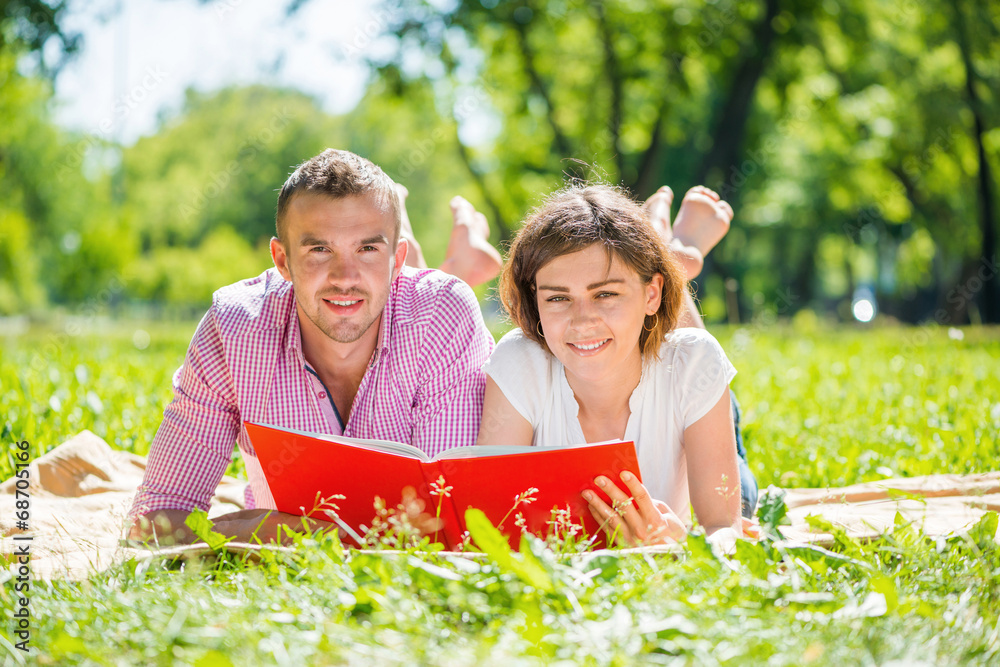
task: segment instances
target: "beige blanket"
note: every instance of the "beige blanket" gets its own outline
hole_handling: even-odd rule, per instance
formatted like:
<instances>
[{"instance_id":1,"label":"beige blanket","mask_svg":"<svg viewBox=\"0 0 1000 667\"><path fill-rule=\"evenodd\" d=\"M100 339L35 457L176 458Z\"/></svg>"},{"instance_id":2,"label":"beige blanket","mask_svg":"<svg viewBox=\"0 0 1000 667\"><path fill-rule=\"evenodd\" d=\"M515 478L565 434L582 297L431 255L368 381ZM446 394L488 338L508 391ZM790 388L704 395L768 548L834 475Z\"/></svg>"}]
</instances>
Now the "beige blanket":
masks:
<instances>
[{"instance_id":1,"label":"beige blanket","mask_svg":"<svg viewBox=\"0 0 1000 667\"><path fill-rule=\"evenodd\" d=\"M146 462L144 457L114 449L90 431L84 431L30 463L29 470L30 517L28 532L18 529L15 513L15 478L0 484L0 554L9 560L19 547L29 544L32 577L46 579L57 577L84 578L92 572L104 570L114 563L133 555L144 555L148 550L123 547L120 542L124 536L125 518L144 473ZM224 477L216 492L209 515L215 516L243 508L243 490L245 483L230 477ZM13 539L30 535L31 541ZM11 564L11 572L18 566L16 562Z\"/></svg>"},{"instance_id":2,"label":"beige blanket","mask_svg":"<svg viewBox=\"0 0 1000 667\"><path fill-rule=\"evenodd\" d=\"M32 577L44 579L63 577L82 579L130 556L149 557L149 551L122 546L125 517L145 468L145 457L115 450L90 431L84 431L33 462L30 467L31 514L28 533L16 528L14 478L0 485L0 553L11 561L19 546L30 544ZM977 475L937 475L915 478L886 480L834 489L788 489L786 499L792 524L785 533L789 539L824 545L832 542L831 535L810 528L805 517L817 514L856 537L872 537L892 529L897 511L928 535L944 535L966 528L988 510L1000 510L1000 472ZM226 476L218 487L209 515L214 516L242 508L244 483ZM15 560L7 570L14 573L18 566ZM13 539L31 535L31 541Z\"/></svg>"}]
</instances>

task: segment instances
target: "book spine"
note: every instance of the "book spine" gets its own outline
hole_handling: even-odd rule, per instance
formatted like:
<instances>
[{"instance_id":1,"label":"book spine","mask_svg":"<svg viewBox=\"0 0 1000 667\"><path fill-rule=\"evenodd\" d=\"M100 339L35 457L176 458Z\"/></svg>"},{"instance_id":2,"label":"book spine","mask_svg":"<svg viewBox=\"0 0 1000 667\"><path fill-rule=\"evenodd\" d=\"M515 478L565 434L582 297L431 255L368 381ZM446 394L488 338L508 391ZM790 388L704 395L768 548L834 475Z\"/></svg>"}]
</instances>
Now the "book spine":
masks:
<instances>
[{"instance_id":1,"label":"book spine","mask_svg":"<svg viewBox=\"0 0 1000 667\"><path fill-rule=\"evenodd\" d=\"M437 538L450 550L456 550L460 547L465 529L465 524L451 496L451 488L447 472L454 467L454 461L437 461L421 462L421 469L424 475L430 498L430 503L426 511L436 517L440 506L440 518L444 524L437 534Z\"/></svg>"}]
</instances>

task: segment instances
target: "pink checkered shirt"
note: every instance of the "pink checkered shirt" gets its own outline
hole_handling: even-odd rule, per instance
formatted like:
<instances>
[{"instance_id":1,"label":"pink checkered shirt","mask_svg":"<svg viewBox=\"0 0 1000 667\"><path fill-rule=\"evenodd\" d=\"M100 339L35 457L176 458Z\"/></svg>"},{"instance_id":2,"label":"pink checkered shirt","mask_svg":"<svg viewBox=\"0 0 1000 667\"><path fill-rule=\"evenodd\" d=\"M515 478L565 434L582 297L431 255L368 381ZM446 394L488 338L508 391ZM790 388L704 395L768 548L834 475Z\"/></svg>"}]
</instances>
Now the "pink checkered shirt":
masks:
<instances>
[{"instance_id":1,"label":"pink checkered shirt","mask_svg":"<svg viewBox=\"0 0 1000 667\"><path fill-rule=\"evenodd\" d=\"M151 445L145 477L136 494L129 518L162 509L192 510L195 506L207 511L214 492L231 460L234 441L239 447L248 471L247 508L275 508L274 502L242 422L247 421L327 434L342 433L321 384L309 371L304 357L292 285L272 268L257 277L217 290L211 307L196 330L184 362L173 378L175 397L165 410L163 421ZM482 368L494 345L472 290L462 281L436 270L404 269L393 284L380 324L378 342L342 432L346 436L407 442L432 455L452 447L474 445L480 423L485 379Z\"/></svg>"}]
</instances>

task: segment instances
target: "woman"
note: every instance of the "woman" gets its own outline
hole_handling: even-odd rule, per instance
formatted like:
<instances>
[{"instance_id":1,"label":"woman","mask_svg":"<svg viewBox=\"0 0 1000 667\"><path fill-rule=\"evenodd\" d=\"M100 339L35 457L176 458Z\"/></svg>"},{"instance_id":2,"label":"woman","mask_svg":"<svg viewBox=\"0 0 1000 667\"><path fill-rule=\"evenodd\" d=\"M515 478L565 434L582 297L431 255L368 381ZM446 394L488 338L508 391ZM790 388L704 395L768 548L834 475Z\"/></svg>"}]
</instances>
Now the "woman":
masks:
<instances>
[{"instance_id":1,"label":"woman","mask_svg":"<svg viewBox=\"0 0 1000 667\"><path fill-rule=\"evenodd\" d=\"M690 304L684 272L644 210L618 190L605 186L570 186L553 195L530 215L513 243L501 279L499 295L518 328L503 337L486 367L488 378L479 444L561 445L617 439L635 440L644 485L626 471L621 479L629 493L624 493L613 481L599 476L594 482L611 497L611 507L590 491L583 493L596 519L626 543L680 540L687 532L685 515L689 502L699 522L715 540L738 534L741 523L741 486L729 385L735 371L716 340L702 328L676 328Z\"/></svg>"}]
</instances>

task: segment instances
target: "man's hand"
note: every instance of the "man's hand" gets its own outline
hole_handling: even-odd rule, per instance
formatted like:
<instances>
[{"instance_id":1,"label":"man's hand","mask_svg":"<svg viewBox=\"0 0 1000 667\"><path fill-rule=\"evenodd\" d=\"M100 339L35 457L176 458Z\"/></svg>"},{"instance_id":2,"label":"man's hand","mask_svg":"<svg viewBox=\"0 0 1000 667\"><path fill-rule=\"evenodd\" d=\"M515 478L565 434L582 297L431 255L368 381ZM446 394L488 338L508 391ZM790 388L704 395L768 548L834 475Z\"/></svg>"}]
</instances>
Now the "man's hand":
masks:
<instances>
[{"instance_id":1,"label":"man's hand","mask_svg":"<svg viewBox=\"0 0 1000 667\"><path fill-rule=\"evenodd\" d=\"M280 528L280 541L285 545L293 540L288 531L304 532L308 529L315 533L334 528L335 524L329 522L271 510L259 509L249 509L222 515L212 520L214 531L230 538L235 542L254 543L278 542ZM178 510L160 510L140 517L134 522L129 534L129 539L146 542L154 542L161 546L196 543L200 539L184 524L189 512Z\"/></svg>"},{"instance_id":2,"label":"man's hand","mask_svg":"<svg viewBox=\"0 0 1000 667\"><path fill-rule=\"evenodd\" d=\"M163 546L171 546L179 544L189 544L198 540L194 533L184 524L189 512L180 510L158 510L136 518L131 527L127 539L143 542L150 542Z\"/></svg>"},{"instance_id":3,"label":"man's hand","mask_svg":"<svg viewBox=\"0 0 1000 667\"><path fill-rule=\"evenodd\" d=\"M590 511L609 537L626 546L675 543L687 536L687 530L682 520L664 502L652 499L644 485L632 473L625 471L619 476L631 493L631 498L607 478L599 475L594 482L608 495L612 502L611 507L591 491L583 491L583 497L590 505Z\"/></svg>"},{"instance_id":4,"label":"man's hand","mask_svg":"<svg viewBox=\"0 0 1000 667\"><path fill-rule=\"evenodd\" d=\"M432 536L443 528L444 521L426 511L426 502L417 496L416 491L412 486L403 487L400 508L404 513L408 524L421 536Z\"/></svg>"},{"instance_id":5,"label":"man's hand","mask_svg":"<svg viewBox=\"0 0 1000 667\"><path fill-rule=\"evenodd\" d=\"M227 536L235 536L234 542L260 543L277 542L284 544L293 542L289 531L302 532L321 532L335 528L335 524L327 521L272 510L255 509L240 511L220 516L213 521L215 531Z\"/></svg>"}]
</instances>

